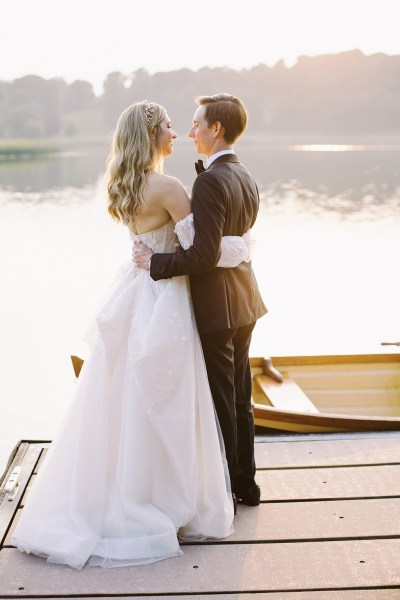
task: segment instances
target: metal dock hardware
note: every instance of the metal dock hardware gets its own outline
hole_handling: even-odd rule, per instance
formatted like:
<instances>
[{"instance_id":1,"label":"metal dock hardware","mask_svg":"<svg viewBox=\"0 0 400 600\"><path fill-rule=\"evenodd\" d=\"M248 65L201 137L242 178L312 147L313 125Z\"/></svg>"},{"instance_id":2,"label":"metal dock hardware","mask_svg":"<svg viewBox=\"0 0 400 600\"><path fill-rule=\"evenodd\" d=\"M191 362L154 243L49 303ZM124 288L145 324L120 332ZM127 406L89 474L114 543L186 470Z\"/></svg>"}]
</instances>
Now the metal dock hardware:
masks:
<instances>
[{"instance_id":1,"label":"metal dock hardware","mask_svg":"<svg viewBox=\"0 0 400 600\"><path fill-rule=\"evenodd\" d=\"M21 466L15 466L12 472L5 485L4 492L9 494L8 501L13 501L18 491L19 484L18 480L21 472Z\"/></svg>"}]
</instances>

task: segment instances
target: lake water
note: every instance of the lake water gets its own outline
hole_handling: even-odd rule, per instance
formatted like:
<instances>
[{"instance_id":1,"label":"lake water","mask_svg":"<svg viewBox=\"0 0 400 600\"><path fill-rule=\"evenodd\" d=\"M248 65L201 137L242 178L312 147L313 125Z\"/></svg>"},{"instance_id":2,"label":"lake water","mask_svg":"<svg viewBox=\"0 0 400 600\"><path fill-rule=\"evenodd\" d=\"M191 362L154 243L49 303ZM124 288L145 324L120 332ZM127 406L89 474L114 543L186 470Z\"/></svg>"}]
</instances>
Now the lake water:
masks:
<instances>
[{"instance_id":1,"label":"lake water","mask_svg":"<svg viewBox=\"0 0 400 600\"><path fill-rule=\"evenodd\" d=\"M245 139L236 150L259 184L262 201L259 219L255 228L257 244L253 265L270 314L259 321L252 344L252 355L279 355L383 352L380 341L397 341L400 337L399 297L400 227L400 148L347 147L261 148ZM87 324L121 264L130 259L130 243L126 230L108 218L102 176L106 150L99 149L28 162L0 162L0 250L1 272L0 321L0 472L15 442L23 438L52 439L75 386L69 355L84 352L81 340ZM179 140L173 157L166 162L166 170L181 179L190 190L195 175L193 167L194 155L190 141Z\"/></svg>"}]
</instances>

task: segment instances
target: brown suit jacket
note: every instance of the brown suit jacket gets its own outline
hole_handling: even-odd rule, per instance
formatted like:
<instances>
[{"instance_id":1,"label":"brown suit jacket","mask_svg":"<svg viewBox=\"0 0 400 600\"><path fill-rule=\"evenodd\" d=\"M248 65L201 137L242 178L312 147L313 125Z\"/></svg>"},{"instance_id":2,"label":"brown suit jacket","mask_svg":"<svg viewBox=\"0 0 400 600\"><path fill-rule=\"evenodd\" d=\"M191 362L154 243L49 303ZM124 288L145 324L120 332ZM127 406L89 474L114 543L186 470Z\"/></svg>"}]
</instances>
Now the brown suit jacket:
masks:
<instances>
[{"instance_id":1,"label":"brown suit jacket","mask_svg":"<svg viewBox=\"0 0 400 600\"><path fill-rule=\"evenodd\" d=\"M204 173L199 174L195 181L192 192L192 211L194 216L195 234L193 246L183 253L154 254L151 261L151 277L156 280L187 274L190 276L191 292L196 320L200 334L240 327L252 323L267 312L258 289L257 283L250 263L244 262L233 268L216 268L220 255L221 237L227 235L241 236L253 226L259 209L259 195L255 181L248 171L233 154L219 156Z\"/></svg>"}]
</instances>

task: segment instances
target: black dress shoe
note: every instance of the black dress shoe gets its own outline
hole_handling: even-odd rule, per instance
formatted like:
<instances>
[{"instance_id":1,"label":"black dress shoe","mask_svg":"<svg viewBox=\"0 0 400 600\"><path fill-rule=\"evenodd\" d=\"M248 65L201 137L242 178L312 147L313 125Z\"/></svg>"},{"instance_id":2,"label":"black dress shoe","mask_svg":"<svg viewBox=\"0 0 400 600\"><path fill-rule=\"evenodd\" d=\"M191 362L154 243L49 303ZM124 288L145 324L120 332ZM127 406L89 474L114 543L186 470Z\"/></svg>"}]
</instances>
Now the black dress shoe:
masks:
<instances>
[{"instance_id":1,"label":"black dress shoe","mask_svg":"<svg viewBox=\"0 0 400 600\"><path fill-rule=\"evenodd\" d=\"M242 503L251 506L258 506L260 503L260 487L256 484L254 484L249 487L241 489L236 487L235 493L238 503Z\"/></svg>"}]
</instances>

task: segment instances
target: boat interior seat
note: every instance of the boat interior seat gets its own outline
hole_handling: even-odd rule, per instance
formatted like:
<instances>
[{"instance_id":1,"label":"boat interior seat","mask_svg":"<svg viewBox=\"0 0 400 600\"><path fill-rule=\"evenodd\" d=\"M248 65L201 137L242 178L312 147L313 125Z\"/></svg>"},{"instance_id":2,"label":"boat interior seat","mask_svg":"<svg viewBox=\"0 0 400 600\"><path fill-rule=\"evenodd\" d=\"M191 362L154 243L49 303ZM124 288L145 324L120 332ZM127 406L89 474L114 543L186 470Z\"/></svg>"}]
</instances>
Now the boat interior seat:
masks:
<instances>
[{"instance_id":1,"label":"boat interior seat","mask_svg":"<svg viewBox=\"0 0 400 600\"><path fill-rule=\"evenodd\" d=\"M269 402L273 407L283 411L305 412L312 413L319 413L319 411L298 384L285 372L281 372L283 382L279 383L267 375L263 374L255 375L254 379Z\"/></svg>"}]
</instances>

